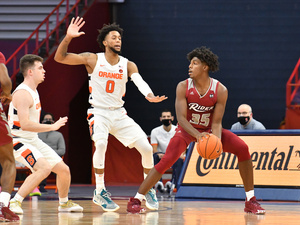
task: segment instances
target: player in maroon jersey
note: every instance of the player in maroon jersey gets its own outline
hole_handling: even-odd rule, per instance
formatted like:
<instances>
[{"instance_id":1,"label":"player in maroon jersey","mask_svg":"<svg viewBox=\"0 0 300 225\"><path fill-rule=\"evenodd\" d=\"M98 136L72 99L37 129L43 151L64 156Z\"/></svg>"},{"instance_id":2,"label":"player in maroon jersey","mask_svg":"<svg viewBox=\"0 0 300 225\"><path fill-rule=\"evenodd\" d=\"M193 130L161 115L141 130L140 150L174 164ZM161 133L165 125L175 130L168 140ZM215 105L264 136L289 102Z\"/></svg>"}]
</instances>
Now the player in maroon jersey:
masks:
<instances>
[{"instance_id":1,"label":"player in maroon jersey","mask_svg":"<svg viewBox=\"0 0 300 225\"><path fill-rule=\"evenodd\" d=\"M165 171L173 165L191 142L199 140L203 136L208 133L212 133L221 139L224 152L232 153L237 156L240 174L243 182L246 195L246 199L244 211L256 214L264 214L265 210L258 203L254 195L253 172L252 161L248 150L248 146L236 135L229 131L222 128L222 120L224 113L228 95L226 87L217 80L210 77L208 72L216 72L219 68L218 56L205 47L199 47L188 53L187 57L190 62L189 69L189 78L179 83L177 87L175 106L178 123L178 128L174 136L171 140L161 161L150 171L147 177L141 185L135 197L130 199L126 210L131 213L141 213L146 211L141 206L141 202L144 198L144 196L157 182L161 178Z\"/></svg>"},{"instance_id":2,"label":"player in maroon jersey","mask_svg":"<svg viewBox=\"0 0 300 225\"><path fill-rule=\"evenodd\" d=\"M11 100L11 91L12 85L11 80L8 75L7 69L5 65L5 59L4 55L0 51L0 82L2 90L0 94L0 148L0 162L3 169L1 177L1 184L2 190L0 194L0 221L18 221L19 217L15 214L8 208L9 202L11 196L11 192L14 186L16 174L16 170L15 161L13 154L13 148L12 137L6 118L6 116L3 110L2 104L5 105L9 104Z\"/></svg>"}]
</instances>

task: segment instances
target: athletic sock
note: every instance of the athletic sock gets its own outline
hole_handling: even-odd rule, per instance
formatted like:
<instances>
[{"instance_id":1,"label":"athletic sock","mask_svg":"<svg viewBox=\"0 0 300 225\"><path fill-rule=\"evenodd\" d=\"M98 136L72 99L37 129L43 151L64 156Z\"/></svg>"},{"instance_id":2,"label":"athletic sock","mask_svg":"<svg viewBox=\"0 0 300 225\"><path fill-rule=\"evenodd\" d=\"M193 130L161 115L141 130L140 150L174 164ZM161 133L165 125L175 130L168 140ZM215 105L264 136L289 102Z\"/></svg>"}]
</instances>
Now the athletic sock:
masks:
<instances>
[{"instance_id":1,"label":"athletic sock","mask_svg":"<svg viewBox=\"0 0 300 225\"><path fill-rule=\"evenodd\" d=\"M134 198L138 199L142 202L145 198L145 196L139 193L137 193Z\"/></svg>"},{"instance_id":2,"label":"athletic sock","mask_svg":"<svg viewBox=\"0 0 300 225\"><path fill-rule=\"evenodd\" d=\"M249 190L251 191L246 192L247 201L249 201L253 196L254 198L254 190Z\"/></svg>"},{"instance_id":3,"label":"athletic sock","mask_svg":"<svg viewBox=\"0 0 300 225\"><path fill-rule=\"evenodd\" d=\"M11 198L11 195L9 193L5 192L1 192L0 195L0 202L1 202L6 206L4 207L8 207L10 198Z\"/></svg>"},{"instance_id":4,"label":"athletic sock","mask_svg":"<svg viewBox=\"0 0 300 225\"><path fill-rule=\"evenodd\" d=\"M99 192L103 189L105 189L104 180L104 173L102 174L96 174L95 172L95 176L96 188L97 192Z\"/></svg>"},{"instance_id":5,"label":"athletic sock","mask_svg":"<svg viewBox=\"0 0 300 225\"><path fill-rule=\"evenodd\" d=\"M13 199L14 199L20 202L21 204L23 202L24 198L25 197L23 197L17 193L16 194Z\"/></svg>"}]
</instances>

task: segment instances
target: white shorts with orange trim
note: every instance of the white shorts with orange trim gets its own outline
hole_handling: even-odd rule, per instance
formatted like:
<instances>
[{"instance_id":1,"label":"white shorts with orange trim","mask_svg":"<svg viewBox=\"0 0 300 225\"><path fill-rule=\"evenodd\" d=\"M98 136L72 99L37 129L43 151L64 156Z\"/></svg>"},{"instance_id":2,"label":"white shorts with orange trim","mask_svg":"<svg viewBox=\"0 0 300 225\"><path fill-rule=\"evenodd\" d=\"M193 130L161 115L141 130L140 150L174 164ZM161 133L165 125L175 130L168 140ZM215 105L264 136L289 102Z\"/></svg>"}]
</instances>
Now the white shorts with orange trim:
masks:
<instances>
[{"instance_id":1,"label":"white shorts with orange trim","mask_svg":"<svg viewBox=\"0 0 300 225\"><path fill-rule=\"evenodd\" d=\"M27 167L33 172L33 168L38 159L42 157L46 159L50 164L52 168L63 159L50 147L37 137L33 139L26 139L18 137L17 138L13 138L14 152L14 156L16 160L17 161L23 164Z\"/></svg>"},{"instance_id":2,"label":"white shorts with orange trim","mask_svg":"<svg viewBox=\"0 0 300 225\"><path fill-rule=\"evenodd\" d=\"M124 146L132 148L133 143L141 138L147 138L147 136L140 126L131 118L127 114L127 112L124 107L113 109L105 109L93 108L88 110L88 120L90 128L90 132L92 139L95 143L100 139L107 139L109 133L115 136Z\"/></svg>"}]
</instances>

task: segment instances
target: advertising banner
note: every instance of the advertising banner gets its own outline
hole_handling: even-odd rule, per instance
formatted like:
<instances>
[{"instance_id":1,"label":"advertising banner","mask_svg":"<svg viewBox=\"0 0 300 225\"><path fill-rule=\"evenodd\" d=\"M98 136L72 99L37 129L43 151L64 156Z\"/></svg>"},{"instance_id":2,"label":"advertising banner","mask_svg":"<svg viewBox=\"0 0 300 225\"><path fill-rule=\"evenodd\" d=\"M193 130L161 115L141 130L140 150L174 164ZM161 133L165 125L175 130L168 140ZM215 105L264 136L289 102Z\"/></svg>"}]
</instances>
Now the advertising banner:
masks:
<instances>
[{"instance_id":1,"label":"advertising banner","mask_svg":"<svg viewBox=\"0 0 300 225\"><path fill-rule=\"evenodd\" d=\"M295 188L300 188L300 136L239 136L249 147L250 154L253 162L254 180L255 186ZM207 160L200 157L197 151L194 147L183 181L183 185L188 184L222 186L242 186L242 181L239 173L237 157L229 153L223 153L219 158L212 160Z\"/></svg>"}]
</instances>

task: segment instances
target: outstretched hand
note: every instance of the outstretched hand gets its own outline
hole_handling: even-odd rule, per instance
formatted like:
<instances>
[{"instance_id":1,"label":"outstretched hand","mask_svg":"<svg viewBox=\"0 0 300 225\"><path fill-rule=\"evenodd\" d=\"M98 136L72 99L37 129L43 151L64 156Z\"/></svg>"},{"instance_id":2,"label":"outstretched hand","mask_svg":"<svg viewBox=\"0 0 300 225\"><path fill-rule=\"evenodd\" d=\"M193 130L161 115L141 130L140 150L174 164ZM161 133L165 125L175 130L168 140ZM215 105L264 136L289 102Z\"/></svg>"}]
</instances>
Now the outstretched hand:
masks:
<instances>
[{"instance_id":1,"label":"outstretched hand","mask_svg":"<svg viewBox=\"0 0 300 225\"><path fill-rule=\"evenodd\" d=\"M67 35L73 38L76 37L78 37L86 33L82 32L84 31L79 32L79 31L85 23L85 22L82 17L77 17L76 19L73 17L67 30Z\"/></svg>"},{"instance_id":2,"label":"outstretched hand","mask_svg":"<svg viewBox=\"0 0 300 225\"><path fill-rule=\"evenodd\" d=\"M65 125L67 123L68 117L66 116L64 117L63 117L58 120L53 124L51 125L53 129L51 130L57 130L61 127Z\"/></svg>"},{"instance_id":3,"label":"outstretched hand","mask_svg":"<svg viewBox=\"0 0 300 225\"><path fill-rule=\"evenodd\" d=\"M154 96L153 94L149 94L149 95L145 97L149 102L153 102L155 103L162 102L162 101L167 99L169 97L164 96L166 95L160 96Z\"/></svg>"}]
</instances>

